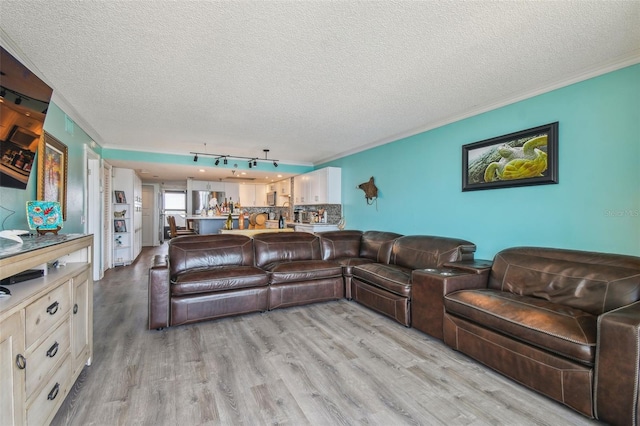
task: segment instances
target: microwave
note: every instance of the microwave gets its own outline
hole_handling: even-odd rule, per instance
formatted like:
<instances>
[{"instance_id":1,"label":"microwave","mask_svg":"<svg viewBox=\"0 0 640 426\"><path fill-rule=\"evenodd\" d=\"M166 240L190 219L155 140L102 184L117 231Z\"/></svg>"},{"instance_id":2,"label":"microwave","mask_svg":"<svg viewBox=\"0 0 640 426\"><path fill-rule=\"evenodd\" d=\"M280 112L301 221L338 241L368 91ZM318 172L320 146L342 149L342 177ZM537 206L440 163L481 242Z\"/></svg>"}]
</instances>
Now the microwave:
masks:
<instances>
[{"instance_id":1,"label":"microwave","mask_svg":"<svg viewBox=\"0 0 640 426\"><path fill-rule=\"evenodd\" d=\"M276 206L277 195L276 191L271 191L267 193L267 205L270 206Z\"/></svg>"}]
</instances>

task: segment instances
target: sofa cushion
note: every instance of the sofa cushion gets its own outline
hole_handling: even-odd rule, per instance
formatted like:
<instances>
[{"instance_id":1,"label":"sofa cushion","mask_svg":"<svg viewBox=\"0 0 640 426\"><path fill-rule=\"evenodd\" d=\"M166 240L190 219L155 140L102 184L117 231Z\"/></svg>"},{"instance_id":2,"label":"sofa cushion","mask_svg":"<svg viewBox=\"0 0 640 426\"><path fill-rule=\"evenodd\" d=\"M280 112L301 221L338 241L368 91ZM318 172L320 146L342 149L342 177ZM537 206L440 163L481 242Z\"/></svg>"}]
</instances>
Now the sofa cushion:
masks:
<instances>
[{"instance_id":1,"label":"sofa cushion","mask_svg":"<svg viewBox=\"0 0 640 426\"><path fill-rule=\"evenodd\" d=\"M305 232L291 232L289 233L264 233L253 235L256 266L262 268L269 264L288 261L315 260L322 260L319 237L313 234Z\"/></svg>"},{"instance_id":2,"label":"sofa cushion","mask_svg":"<svg viewBox=\"0 0 640 426\"><path fill-rule=\"evenodd\" d=\"M461 260L471 260L476 249L475 245L469 241L452 238L422 235L413 235L398 238L394 242L389 262L406 268L415 269L438 268L447 262L451 262Z\"/></svg>"},{"instance_id":3,"label":"sofa cushion","mask_svg":"<svg viewBox=\"0 0 640 426\"><path fill-rule=\"evenodd\" d=\"M254 256L252 240L248 236L223 234L184 236L170 239L168 251L170 262L170 274L172 278L181 273L225 265L234 266L238 265L245 266L254 266Z\"/></svg>"},{"instance_id":4,"label":"sofa cushion","mask_svg":"<svg viewBox=\"0 0 640 426\"><path fill-rule=\"evenodd\" d=\"M256 267L250 266L222 266L220 267L211 267L205 270L195 270L178 274L171 281L171 292L172 296L181 296L189 294L206 293L239 289L246 288L268 286L268 273Z\"/></svg>"},{"instance_id":5,"label":"sofa cushion","mask_svg":"<svg viewBox=\"0 0 640 426\"><path fill-rule=\"evenodd\" d=\"M491 271L488 287L516 294L536 297L598 315L640 300L640 260L636 257L613 254L549 248L525 247L517 247L504 250L496 255Z\"/></svg>"},{"instance_id":6,"label":"sofa cushion","mask_svg":"<svg viewBox=\"0 0 640 426\"><path fill-rule=\"evenodd\" d=\"M392 293L405 297L410 297L411 291L411 276L412 270L401 266L376 263L368 263L353 267L352 272L354 278L357 278L369 284L386 290Z\"/></svg>"},{"instance_id":7,"label":"sofa cushion","mask_svg":"<svg viewBox=\"0 0 640 426\"><path fill-rule=\"evenodd\" d=\"M584 311L532 297L516 295L512 293L489 289L479 289L477 290L462 290L446 295L444 303L446 312L469 320L485 327L546 350L592 366L595 359L597 317Z\"/></svg>"},{"instance_id":8,"label":"sofa cushion","mask_svg":"<svg viewBox=\"0 0 640 426\"><path fill-rule=\"evenodd\" d=\"M362 231L352 230L346 230L342 231L328 231L319 233L322 250L322 259L327 260L332 260L338 258L356 258L360 256L360 248L362 235Z\"/></svg>"},{"instance_id":9,"label":"sofa cushion","mask_svg":"<svg viewBox=\"0 0 640 426\"><path fill-rule=\"evenodd\" d=\"M318 280L327 278L338 277L342 276L342 267L337 263L331 261L317 260L300 260L302 261L278 262L271 263L263 266L264 270L269 272L270 278L270 284L276 284Z\"/></svg>"},{"instance_id":10,"label":"sofa cushion","mask_svg":"<svg viewBox=\"0 0 640 426\"><path fill-rule=\"evenodd\" d=\"M394 241L403 235L397 233L382 231L365 231L362 236L359 257L371 259L380 263L389 263L389 259Z\"/></svg>"}]
</instances>

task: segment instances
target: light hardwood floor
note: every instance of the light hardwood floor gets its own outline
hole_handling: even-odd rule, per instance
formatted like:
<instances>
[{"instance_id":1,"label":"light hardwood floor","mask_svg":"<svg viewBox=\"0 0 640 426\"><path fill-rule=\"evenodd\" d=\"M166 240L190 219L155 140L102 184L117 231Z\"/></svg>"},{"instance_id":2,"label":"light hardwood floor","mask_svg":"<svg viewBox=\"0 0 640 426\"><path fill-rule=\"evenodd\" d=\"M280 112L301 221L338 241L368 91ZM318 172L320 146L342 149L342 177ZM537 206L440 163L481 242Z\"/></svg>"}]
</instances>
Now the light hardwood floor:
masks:
<instances>
[{"instance_id":1,"label":"light hardwood floor","mask_svg":"<svg viewBox=\"0 0 640 426\"><path fill-rule=\"evenodd\" d=\"M104 279L95 283L94 344L93 365L85 368L52 424L57 425L255 425L278 424L301 425L595 425L600 423L588 419L499 375L420 332L397 324L355 303L345 300L235 317L154 331L147 330L147 271L152 255L166 251L166 244L158 248L146 248L134 265L109 270Z\"/></svg>"}]
</instances>

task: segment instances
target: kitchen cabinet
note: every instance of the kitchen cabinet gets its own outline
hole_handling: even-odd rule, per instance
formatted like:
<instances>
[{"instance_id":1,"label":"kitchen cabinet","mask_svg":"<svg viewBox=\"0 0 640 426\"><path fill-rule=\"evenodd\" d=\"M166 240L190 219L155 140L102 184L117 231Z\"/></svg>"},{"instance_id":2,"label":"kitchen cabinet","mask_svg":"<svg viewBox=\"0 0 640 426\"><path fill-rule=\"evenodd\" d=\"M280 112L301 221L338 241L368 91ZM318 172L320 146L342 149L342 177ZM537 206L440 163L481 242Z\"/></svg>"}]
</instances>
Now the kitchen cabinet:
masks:
<instances>
[{"instance_id":1,"label":"kitchen cabinet","mask_svg":"<svg viewBox=\"0 0 640 426\"><path fill-rule=\"evenodd\" d=\"M276 182L276 189L278 196L288 197L291 193L291 180L289 179L286 179Z\"/></svg>"},{"instance_id":2,"label":"kitchen cabinet","mask_svg":"<svg viewBox=\"0 0 640 426\"><path fill-rule=\"evenodd\" d=\"M341 204L341 169L336 167L327 167L294 177L294 205Z\"/></svg>"},{"instance_id":3,"label":"kitchen cabinet","mask_svg":"<svg viewBox=\"0 0 640 426\"><path fill-rule=\"evenodd\" d=\"M49 424L71 389L85 365L90 365L92 356L93 323L93 286L90 261L93 239L92 235L66 234L37 239L25 239L22 249L16 252L14 246L9 247L0 240L0 279L58 260L66 265L58 268L49 268L46 275L16 284L11 287L12 297L0 299L0 415L0 425Z\"/></svg>"},{"instance_id":4,"label":"kitchen cabinet","mask_svg":"<svg viewBox=\"0 0 640 426\"><path fill-rule=\"evenodd\" d=\"M239 199L242 207L259 207L266 206L266 185L256 184L239 184Z\"/></svg>"},{"instance_id":5,"label":"kitchen cabinet","mask_svg":"<svg viewBox=\"0 0 640 426\"><path fill-rule=\"evenodd\" d=\"M309 183L310 177L308 172L307 174L299 175L294 177L294 205L305 205L309 204Z\"/></svg>"},{"instance_id":6,"label":"kitchen cabinet","mask_svg":"<svg viewBox=\"0 0 640 426\"><path fill-rule=\"evenodd\" d=\"M225 197L230 201L237 202L238 199L242 199L240 197L240 191L239 186L241 186L237 183L224 183L224 187L223 191L225 192ZM218 201L222 201L224 200L220 200Z\"/></svg>"},{"instance_id":7,"label":"kitchen cabinet","mask_svg":"<svg viewBox=\"0 0 640 426\"><path fill-rule=\"evenodd\" d=\"M208 191L225 192L225 183L221 182L209 181L191 180L190 178L190 185L188 185L188 189L192 191Z\"/></svg>"}]
</instances>

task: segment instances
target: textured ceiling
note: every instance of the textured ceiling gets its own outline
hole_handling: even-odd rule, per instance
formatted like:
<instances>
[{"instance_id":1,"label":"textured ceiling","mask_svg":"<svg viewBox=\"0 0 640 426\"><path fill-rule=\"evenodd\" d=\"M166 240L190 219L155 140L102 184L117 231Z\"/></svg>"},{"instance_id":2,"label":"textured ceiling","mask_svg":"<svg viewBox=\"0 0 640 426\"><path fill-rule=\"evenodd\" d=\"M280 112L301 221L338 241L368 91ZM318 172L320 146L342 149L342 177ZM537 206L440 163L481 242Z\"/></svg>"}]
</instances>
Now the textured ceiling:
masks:
<instances>
[{"instance_id":1,"label":"textured ceiling","mask_svg":"<svg viewBox=\"0 0 640 426\"><path fill-rule=\"evenodd\" d=\"M206 151L250 157L263 155L262 148L271 148L270 157L297 164L313 164L414 134L473 114L640 61L640 1L562 1L558 2L488 1L388 1L376 2L256 1L1 1L0 22L2 42L54 88L54 100L103 147L183 154L192 151Z\"/></svg>"}]
</instances>

